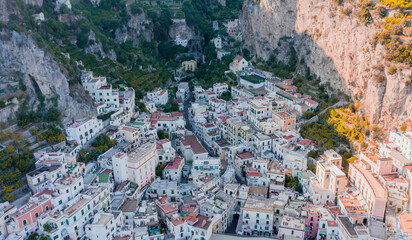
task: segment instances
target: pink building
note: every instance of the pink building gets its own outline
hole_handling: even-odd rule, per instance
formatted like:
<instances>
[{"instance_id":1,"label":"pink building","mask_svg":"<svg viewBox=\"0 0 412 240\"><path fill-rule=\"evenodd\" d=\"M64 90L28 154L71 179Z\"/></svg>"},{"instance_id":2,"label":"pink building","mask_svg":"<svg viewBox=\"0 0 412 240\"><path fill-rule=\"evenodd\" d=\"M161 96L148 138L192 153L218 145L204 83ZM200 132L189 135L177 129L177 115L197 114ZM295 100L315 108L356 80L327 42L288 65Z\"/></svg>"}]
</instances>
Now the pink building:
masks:
<instances>
[{"instance_id":1,"label":"pink building","mask_svg":"<svg viewBox=\"0 0 412 240\"><path fill-rule=\"evenodd\" d=\"M344 191L347 185L347 178L343 171L336 165L331 162L325 161L318 161L316 164L316 179L319 183L322 188L325 188L329 190L335 197L335 198Z\"/></svg>"},{"instance_id":2,"label":"pink building","mask_svg":"<svg viewBox=\"0 0 412 240\"><path fill-rule=\"evenodd\" d=\"M315 207L311 206L310 206L308 210L306 219L305 220L306 231L305 234L305 239L316 239L317 234L319 227L319 213Z\"/></svg>"},{"instance_id":3,"label":"pink building","mask_svg":"<svg viewBox=\"0 0 412 240\"><path fill-rule=\"evenodd\" d=\"M158 158L156 148L156 143L149 143L144 144L138 148L128 154L127 169L128 167L128 180L138 184L138 189L140 190L151 183L155 178L155 171L156 165Z\"/></svg>"},{"instance_id":4,"label":"pink building","mask_svg":"<svg viewBox=\"0 0 412 240\"><path fill-rule=\"evenodd\" d=\"M335 165L339 168L342 169L342 158L335 150L331 149L330 150L326 150L320 157L321 160L328 162L330 162Z\"/></svg>"},{"instance_id":5,"label":"pink building","mask_svg":"<svg viewBox=\"0 0 412 240\"><path fill-rule=\"evenodd\" d=\"M10 216L17 224L18 229L16 230L19 232L23 230L26 232L33 232L37 224L37 218L47 211L51 210L52 206L51 201L52 197L51 196L54 192L50 190L45 190L35 195L25 204L21 207L14 213Z\"/></svg>"},{"instance_id":6,"label":"pink building","mask_svg":"<svg viewBox=\"0 0 412 240\"><path fill-rule=\"evenodd\" d=\"M392 171L392 162L393 162L391 158L384 158L376 154L372 153L360 153L360 158L369 164L372 172L379 175L383 175L390 174Z\"/></svg>"}]
</instances>

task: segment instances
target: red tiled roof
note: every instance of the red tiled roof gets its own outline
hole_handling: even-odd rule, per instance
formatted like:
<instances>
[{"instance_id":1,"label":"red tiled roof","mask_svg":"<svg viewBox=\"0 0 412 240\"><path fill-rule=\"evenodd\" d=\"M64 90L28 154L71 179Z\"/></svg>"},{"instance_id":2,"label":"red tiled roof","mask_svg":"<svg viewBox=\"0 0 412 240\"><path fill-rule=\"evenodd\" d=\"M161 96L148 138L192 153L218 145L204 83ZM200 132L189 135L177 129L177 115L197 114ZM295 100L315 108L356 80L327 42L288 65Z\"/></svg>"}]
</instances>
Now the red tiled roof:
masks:
<instances>
[{"instance_id":1,"label":"red tiled roof","mask_svg":"<svg viewBox=\"0 0 412 240\"><path fill-rule=\"evenodd\" d=\"M174 157L176 158L172 161L174 162L169 162L165 169L168 170L174 169L178 169L180 165L183 160L183 158L179 157Z\"/></svg>"},{"instance_id":2,"label":"red tiled roof","mask_svg":"<svg viewBox=\"0 0 412 240\"><path fill-rule=\"evenodd\" d=\"M186 136L182 143L185 146L189 146L191 147L194 154L198 154L207 153L205 149L203 147L199 142L195 136Z\"/></svg>"},{"instance_id":3,"label":"red tiled roof","mask_svg":"<svg viewBox=\"0 0 412 240\"><path fill-rule=\"evenodd\" d=\"M303 146L311 144L313 142L309 139L304 139L297 143L299 145L305 145Z\"/></svg>"},{"instance_id":4,"label":"red tiled roof","mask_svg":"<svg viewBox=\"0 0 412 240\"><path fill-rule=\"evenodd\" d=\"M174 117L178 117L183 116L183 113L181 112L171 112L171 115Z\"/></svg>"},{"instance_id":5,"label":"red tiled roof","mask_svg":"<svg viewBox=\"0 0 412 240\"><path fill-rule=\"evenodd\" d=\"M243 57L239 55L238 55L233 59L239 62L243 59Z\"/></svg>"},{"instance_id":6,"label":"red tiled roof","mask_svg":"<svg viewBox=\"0 0 412 240\"><path fill-rule=\"evenodd\" d=\"M260 176L259 172L248 172L248 176L253 177L259 177Z\"/></svg>"},{"instance_id":7,"label":"red tiled roof","mask_svg":"<svg viewBox=\"0 0 412 240\"><path fill-rule=\"evenodd\" d=\"M244 152L237 154L237 158L238 157L242 159L249 159L254 157L254 156L251 152L245 151L247 152Z\"/></svg>"},{"instance_id":8,"label":"red tiled roof","mask_svg":"<svg viewBox=\"0 0 412 240\"><path fill-rule=\"evenodd\" d=\"M47 189L43 190L43 191L38 193L33 196L35 197L39 197L45 194L50 195L51 195L55 192L54 191Z\"/></svg>"},{"instance_id":9,"label":"red tiled roof","mask_svg":"<svg viewBox=\"0 0 412 240\"><path fill-rule=\"evenodd\" d=\"M317 104L319 103L313 100L308 98L309 99L305 99L305 101L311 104Z\"/></svg>"},{"instance_id":10,"label":"red tiled roof","mask_svg":"<svg viewBox=\"0 0 412 240\"><path fill-rule=\"evenodd\" d=\"M101 174L108 174L113 172L113 171L109 169L106 169L102 171Z\"/></svg>"},{"instance_id":11,"label":"red tiled roof","mask_svg":"<svg viewBox=\"0 0 412 240\"><path fill-rule=\"evenodd\" d=\"M170 140L168 139L164 139L159 141L160 144L164 144L170 142Z\"/></svg>"}]
</instances>

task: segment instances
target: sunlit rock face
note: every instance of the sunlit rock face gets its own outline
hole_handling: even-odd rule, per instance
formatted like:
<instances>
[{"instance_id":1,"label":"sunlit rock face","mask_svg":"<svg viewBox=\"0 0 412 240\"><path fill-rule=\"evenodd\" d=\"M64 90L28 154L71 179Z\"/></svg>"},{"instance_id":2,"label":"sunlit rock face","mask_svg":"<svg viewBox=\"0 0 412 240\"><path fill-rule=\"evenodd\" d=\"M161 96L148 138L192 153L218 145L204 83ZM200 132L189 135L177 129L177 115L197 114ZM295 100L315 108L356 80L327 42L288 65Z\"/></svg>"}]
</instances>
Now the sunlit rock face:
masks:
<instances>
[{"instance_id":1,"label":"sunlit rock face","mask_svg":"<svg viewBox=\"0 0 412 240\"><path fill-rule=\"evenodd\" d=\"M244 3L240 18L242 33L246 43L252 52L265 59L269 57L273 49L277 48L279 39L285 36L291 37L300 58L302 58L314 74L320 78L323 83L329 83L335 90L339 90L362 102L361 110L368 118L371 123L387 128L391 128L401 125L408 119L412 119L412 90L411 67L406 65L390 63L383 60L384 48L380 44L373 48L372 43L373 38L380 30L377 23L366 26L357 18L359 9L345 1L345 6L339 6L331 0L262 0L258 2L248 1ZM352 13L348 16L342 13L342 8L352 8ZM394 66L399 70L393 75L388 73L390 66ZM381 21L376 16L376 22Z\"/></svg>"}]
</instances>

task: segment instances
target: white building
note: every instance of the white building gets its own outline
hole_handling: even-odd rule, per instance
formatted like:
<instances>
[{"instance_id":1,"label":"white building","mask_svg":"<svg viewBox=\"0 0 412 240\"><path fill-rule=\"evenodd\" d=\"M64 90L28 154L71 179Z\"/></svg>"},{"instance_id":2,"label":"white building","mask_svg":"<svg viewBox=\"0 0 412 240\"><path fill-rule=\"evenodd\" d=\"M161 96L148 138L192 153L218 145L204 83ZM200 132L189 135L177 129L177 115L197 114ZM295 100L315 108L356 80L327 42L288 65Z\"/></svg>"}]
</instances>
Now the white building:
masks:
<instances>
[{"instance_id":1,"label":"white building","mask_svg":"<svg viewBox=\"0 0 412 240\"><path fill-rule=\"evenodd\" d=\"M17 209L17 208L9 203L10 202L3 202L5 203L0 203L0 239L7 239L5 238L9 235L8 234L6 226L6 222L10 219L10 215L18 210Z\"/></svg>"},{"instance_id":2,"label":"white building","mask_svg":"<svg viewBox=\"0 0 412 240\"><path fill-rule=\"evenodd\" d=\"M117 184L119 184L123 182L128 180L128 157L126 153L122 152L118 152L112 157L112 161L113 171L115 182Z\"/></svg>"},{"instance_id":3,"label":"white building","mask_svg":"<svg viewBox=\"0 0 412 240\"><path fill-rule=\"evenodd\" d=\"M168 94L168 90L162 90L161 88L157 88L152 91L148 92L147 93L147 98L151 101L152 101L157 105L163 105L167 104L167 103L169 99Z\"/></svg>"},{"instance_id":4,"label":"white building","mask_svg":"<svg viewBox=\"0 0 412 240\"><path fill-rule=\"evenodd\" d=\"M214 45L216 49L221 49L223 47L222 42L222 40L220 36L217 37L212 40Z\"/></svg>"},{"instance_id":5,"label":"white building","mask_svg":"<svg viewBox=\"0 0 412 240\"><path fill-rule=\"evenodd\" d=\"M62 209L58 209L39 217L37 220L40 231L39 232L43 234L47 234L50 238L60 240L69 238L71 239L75 239L79 238L85 234L85 223L89 221L93 217L95 212L102 211L107 211L110 207L111 196L108 189L103 187L91 187L86 191L62 206ZM44 231L44 225L49 224L53 230L49 232Z\"/></svg>"},{"instance_id":6,"label":"white building","mask_svg":"<svg viewBox=\"0 0 412 240\"><path fill-rule=\"evenodd\" d=\"M235 73L245 70L249 65L248 61L241 56L239 55L237 55L229 66L230 70L231 71Z\"/></svg>"},{"instance_id":7,"label":"white building","mask_svg":"<svg viewBox=\"0 0 412 240\"><path fill-rule=\"evenodd\" d=\"M67 125L65 129L67 136L66 140L70 141L74 141L78 143L79 145L83 145L84 144L103 129L103 121L99 119L95 118L90 118L92 119L80 120L82 121L77 121L68 125Z\"/></svg>"},{"instance_id":8,"label":"white building","mask_svg":"<svg viewBox=\"0 0 412 240\"><path fill-rule=\"evenodd\" d=\"M184 164L184 159L180 157L176 157L173 161L169 162L168 165L164 168L163 172L163 176L164 178L169 180L172 181L180 182L181 181L182 171Z\"/></svg>"},{"instance_id":9,"label":"white building","mask_svg":"<svg viewBox=\"0 0 412 240\"><path fill-rule=\"evenodd\" d=\"M175 150L172 146L171 143L172 142L168 139L163 139L157 142L157 148L158 162L161 163L167 163L173 161L176 155Z\"/></svg>"},{"instance_id":10,"label":"white building","mask_svg":"<svg viewBox=\"0 0 412 240\"><path fill-rule=\"evenodd\" d=\"M193 160L192 171L192 176L200 176L198 175L205 176L213 176L211 177L219 176L220 170L220 158L206 158L204 159L199 159Z\"/></svg>"},{"instance_id":11,"label":"white building","mask_svg":"<svg viewBox=\"0 0 412 240\"><path fill-rule=\"evenodd\" d=\"M84 188L83 176L76 177L72 176L67 176L61 179L60 179L53 184L54 186L53 190L57 192L57 196L52 199L52 205L53 209L62 207L63 205L80 194L80 193Z\"/></svg>"},{"instance_id":12,"label":"white building","mask_svg":"<svg viewBox=\"0 0 412 240\"><path fill-rule=\"evenodd\" d=\"M400 133L391 132L389 138L389 140L397 144L398 147L400 152L402 153L402 155L408 159L412 159L412 132Z\"/></svg>"},{"instance_id":13,"label":"white building","mask_svg":"<svg viewBox=\"0 0 412 240\"><path fill-rule=\"evenodd\" d=\"M118 227L121 227L123 224L122 218L123 216L121 211L119 211L114 214L108 213L98 213L95 215L92 223L86 225L86 237L87 237L92 240L114 239L117 231Z\"/></svg>"},{"instance_id":14,"label":"white building","mask_svg":"<svg viewBox=\"0 0 412 240\"><path fill-rule=\"evenodd\" d=\"M228 85L225 83L217 83L213 85L213 92L217 94L219 96L224 92L228 91Z\"/></svg>"},{"instance_id":15,"label":"white building","mask_svg":"<svg viewBox=\"0 0 412 240\"><path fill-rule=\"evenodd\" d=\"M238 224L237 234L245 235L258 236L272 237L273 230L274 216L274 209L275 207L273 199L257 199L249 197L246 202L242 210L242 214ZM238 226L241 225L241 227Z\"/></svg>"},{"instance_id":16,"label":"white building","mask_svg":"<svg viewBox=\"0 0 412 240\"><path fill-rule=\"evenodd\" d=\"M178 35L174 41L176 45L180 45L181 46L186 47L188 43L188 40L186 39L179 38L181 37L179 36Z\"/></svg>"},{"instance_id":17,"label":"white building","mask_svg":"<svg viewBox=\"0 0 412 240\"><path fill-rule=\"evenodd\" d=\"M57 165L48 166L44 166L30 172L26 174L27 181L30 188L33 194L40 192L46 189L52 188L52 183L57 179L61 177L65 174L67 170L64 166L60 164L55 164Z\"/></svg>"}]
</instances>

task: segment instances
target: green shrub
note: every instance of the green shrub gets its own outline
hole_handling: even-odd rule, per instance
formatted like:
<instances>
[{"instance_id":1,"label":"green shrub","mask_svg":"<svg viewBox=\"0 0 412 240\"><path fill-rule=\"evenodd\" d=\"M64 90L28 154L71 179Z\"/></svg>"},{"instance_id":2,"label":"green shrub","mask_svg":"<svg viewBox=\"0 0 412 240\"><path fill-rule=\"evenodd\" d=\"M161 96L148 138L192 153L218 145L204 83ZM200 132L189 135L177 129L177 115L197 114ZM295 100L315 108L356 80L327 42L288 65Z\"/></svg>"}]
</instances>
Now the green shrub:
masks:
<instances>
[{"instance_id":1,"label":"green shrub","mask_svg":"<svg viewBox=\"0 0 412 240\"><path fill-rule=\"evenodd\" d=\"M386 17L387 13L387 11L385 7L379 6L377 9L377 10L379 17L383 18Z\"/></svg>"},{"instance_id":2,"label":"green shrub","mask_svg":"<svg viewBox=\"0 0 412 240\"><path fill-rule=\"evenodd\" d=\"M372 21L372 17L370 13L369 8L364 8L360 11L359 15L359 19L366 25L370 24Z\"/></svg>"}]
</instances>

